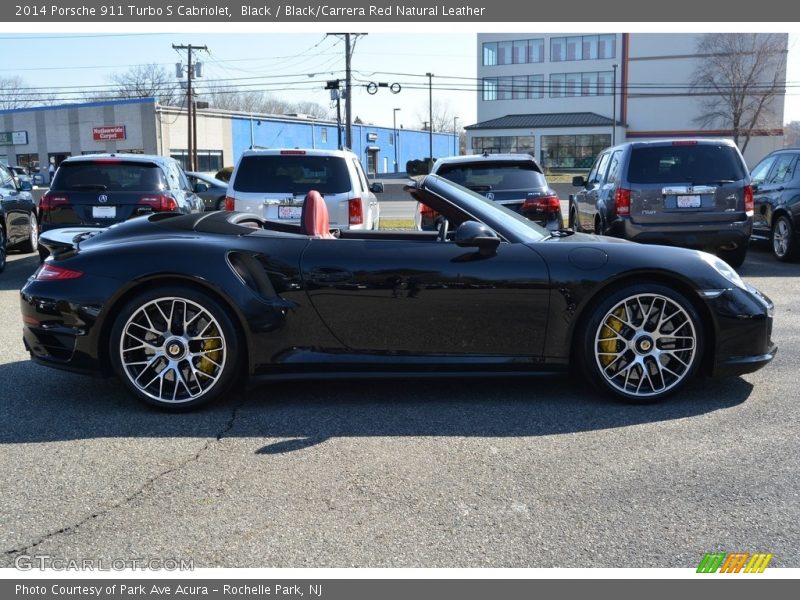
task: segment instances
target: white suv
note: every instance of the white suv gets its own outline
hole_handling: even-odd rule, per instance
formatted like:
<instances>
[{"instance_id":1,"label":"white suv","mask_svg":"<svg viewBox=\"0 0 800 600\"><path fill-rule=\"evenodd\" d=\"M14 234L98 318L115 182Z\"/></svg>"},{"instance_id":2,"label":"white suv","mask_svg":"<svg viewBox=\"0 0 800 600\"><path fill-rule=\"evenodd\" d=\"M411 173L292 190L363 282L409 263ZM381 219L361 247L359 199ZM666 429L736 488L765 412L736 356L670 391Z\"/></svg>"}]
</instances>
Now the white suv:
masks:
<instances>
[{"instance_id":1,"label":"white suv","mask_svg":"<svg viewBox=\"0 0 800 600\"><path fill-rule=\"evenodd\" d=\"M379 204L373 192L383 192L383 185L377 182L369 186L360 161L354 153L344 150L295 149L258 149L245 151L236 165L229 183L225 209L253 213L267 220L299 224L304 198L311 189L320 192L327 203L331 229L379 229Z\"/></svg>"}]
</instances>

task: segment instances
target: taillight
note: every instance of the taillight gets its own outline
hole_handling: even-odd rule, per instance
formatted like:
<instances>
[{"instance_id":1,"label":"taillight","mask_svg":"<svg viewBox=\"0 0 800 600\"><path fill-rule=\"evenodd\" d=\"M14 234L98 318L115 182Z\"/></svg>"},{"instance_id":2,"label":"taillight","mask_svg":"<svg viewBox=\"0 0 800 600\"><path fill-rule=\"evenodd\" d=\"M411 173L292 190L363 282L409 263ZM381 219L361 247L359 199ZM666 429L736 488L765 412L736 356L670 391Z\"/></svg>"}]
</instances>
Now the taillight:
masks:
<instances>
[{"instance_id":1,"label":"taillight","mask_svg":"<svg viewBox=\"0 0 800 600\"><path fill-rule=\"evenodd\" d=\"M45 262L36 274L35 280L42 281L66 280L80 278L84 273L78 271L61 267L50 262Z\"/></svg>"},{"instance_id":2,"label":"taillight","mask_svg":"<svg viewBox=\"0 0 800 600\"><path fill-rule=\"evenodd\" d=\"M439 214L435 210L425 204L419 203L419 208L421 216L427 218L434 219Z\"/></svg>"},{"instance_id":3,"label":"taillight","mask_svg":"<svg viewBox=\"0 0 800 600\"><path fill-rule=\"evenodd\" d=\"M55 194L48 192L42 196L40 203L40 209L44 212L49 212L57 207L69 204L69 200L68 196Z\"/></svg>"},{"instance_id":4,"label":"taillight","mask_svg":"<svg viewBox=\"0 0 800 600\"><path fill-rule=\"evenodd\" d=\"M543 196L539 197L533 197L525 200L522 205L523 212L527 210L548 213L559 213L561 208L560 199L556 196Z\"/></svg>"},{"instance_id":5,"label":"taillight","mask_svg":"<svg viewBox=\"0 0 800 600\"><path fill-rule=\"evenodd\" d=\"M226 196L224 202L224 210L227 211L234 211L235 209L235 202L234 197L228 196Z\"/></svg>"},{"instance_id":6,"label":"taillight","mask_svg":"<svg viewBox=\"0 0 800 600\"><path fill-rule=\"evenodd\" d=\"M752 216L754 213L754 199L753 190L750 184L744 187L744 201L745 211L748 216Z\"/></svg>"},{"instance_id":7,"label":"taillight","mask_svg":"<svg viewBox=\"0 0 800 600\"><path fill-rule=\"evenodd\" d=\"M144 204L150 206L155 212L166 212L177 211L178 208L176 200L170 196L162 194L150 195L141 197L138 204Z\"/></svg>"},{"instance_id":8,"label":"taillight","mask_svg":"<svg viewBox=\"0 0 800 600\"><path fill-rule=\"evenodd\" d=\"M349 218L349 225L358 225L363 223L363 215L362 202L360 198L354 198L349 200L348 204Z\"/></svg>"},{"instance_id":9,"label":"taillight","mask_svg":"<svg viewBox=\"0 0 800 600\"><path fill-rule=\"evenodd\" d=\"M626 216L630 215L630 210L631 190L622 188L616 189L615 198L615 208L617 216Z\"/></svg>"}]
</instances>

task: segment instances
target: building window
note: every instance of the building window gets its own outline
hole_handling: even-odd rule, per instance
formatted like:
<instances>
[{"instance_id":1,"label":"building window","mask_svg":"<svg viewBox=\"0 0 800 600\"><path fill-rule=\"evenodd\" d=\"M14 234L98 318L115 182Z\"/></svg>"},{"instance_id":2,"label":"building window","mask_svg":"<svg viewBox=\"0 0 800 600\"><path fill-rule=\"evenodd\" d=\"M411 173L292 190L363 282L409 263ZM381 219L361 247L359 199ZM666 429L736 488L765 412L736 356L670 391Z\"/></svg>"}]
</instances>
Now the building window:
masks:
<instances>
[{"instance_id":1,"label":"building window","mask_svg":"<svg viewBox=\"0 0 800 600\"><path fill-rule=\"evenodd\" d=\"M518 100L519 99L528 99L528 76L516 76L512 78L512 99Z\"/></svg>"},{"instance_id":2,"label":"building window","mask_svg":"<svg viewBox=\"0 0 800 600\"><path fill-rule=\"evenodd\" d=\"M16 154L16 165L26 168L31 175L37 173L39 170L39 154Z\"/></svg>"},{"instance_id":3,"label":"building window","mask_svg":"<svg viewBox=\"0 0 800 600\"><path fill-rule=\"evenodd\" d=\"M613 72L603 72L565 73L550 74L550 97L570 97L604 95L611 95L612 91L612 86Z\"/></svg>"},{"instance_id":4,"label":"building window","mask_svg":"<svg viewBox=\"0 0 800 600\"><path fill-rule=\"evenodd\" d=\"M532 75L528 77L528 90L530 99L540 99L544 97L544 75Z\"/></svg>"},{"instance_id":5,"label":"building window","mask_svg":"<svg viewBox=\"0 0 800 600\"><path fill-rule=\"evenodd\" d=\"M535 39L526 39L509 41L491 42L485 42L483 45L483 66L490 66L516 64L524 64L544 62L544 39L539 38Z\"/></svg>"},{"instance_id":6,"label":"building window","mask_svg":"<svg viewBox=\"0 0 800 600\"><path fill-rule=\"evenodd\" d=\"M535 145L534 136L494 136L490 137L476 137L472 138L472 148L474 153L527 153L533 155L535 151Z\"/></svg>"},{"instance_id":7,"label":"building window","mask_svg":"<svg viewBox=\"0 0 800 600\"><path fill-rule=\"evenodd\" d=\"M512 93L513 77L503 77L498 79L497 100L508 100L512 99Z\"/></svg>"},{"instance_id":8,"label":"building window","mask_svg":"<svg viewBox=\"0 0 800 600\"><path fill-rule=\"evenodd\" d=\"M603 35L595 35L560 37L551 38L551 62L604 59L616 58L616 34L605 34Z\"/></svg>"},{"instance_id":9,"label":"building window","mask_svg":"<svg viewBox=\"0 0 800 600\"><path fill-rule=\"evenodd\" d=\"M223 161L223 152L220 150L203 150L201 149L197 151L197 164L195 165L196 171L204 172L215 172L220 170L224 166ZM179 161L184 170L188 170L188 151L184 149L170 149L170 156Z\"/></svg>"},{"instance_id":10,"label":"building window","mask_svg":"<svg viewBox=\"0 0 800 600\"><path fill-rule=\"evenodd\" d=\"M328 132L327 127L322 127L321 130L321 142L323 143L327 143L328 139Z\"/></svg>"},{"instance_id":11,"label":"building window","mask_svg":"<svg viewBox=\"0 0 800 600\"><path fill-rule=\"evenodd\" d=\"M497 94L498 80L495 78L484 78L482 83L483 91L483 101L492 101L497 100Z\"/></svg>"},{"instance_id":12,"label":"building window","mask_svg":"<svg viewBox=\"0 0 800 600\"><path fill-rule=\"evenodd\" d=\"M541 137L541 160L544 166L551 168L574 168L589 169L600 152L611 144L611 134L591 134L589 135L554 135Z\"/></svg>"}]
</instances>

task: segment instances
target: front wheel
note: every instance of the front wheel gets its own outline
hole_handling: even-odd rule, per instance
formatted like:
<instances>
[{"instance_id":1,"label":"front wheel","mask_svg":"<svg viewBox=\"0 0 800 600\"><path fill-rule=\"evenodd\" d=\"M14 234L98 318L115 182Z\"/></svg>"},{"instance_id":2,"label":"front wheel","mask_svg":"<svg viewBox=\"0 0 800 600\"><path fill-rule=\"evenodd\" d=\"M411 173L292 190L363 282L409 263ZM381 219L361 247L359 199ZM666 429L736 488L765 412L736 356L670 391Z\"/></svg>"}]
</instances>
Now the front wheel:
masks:
<instances>
[{"instance_id":1,"label":"front wheel","mask_svg":"<svg viewBox=\"0 0 800 600\"><path fill-rule=\"evenodd\" d=\"M223 307L215 300L203 293L187 287L170 287L145 292L131 300L120 312L113 326L110 341L110 353L115 372L130 392L140 400L156 407L170 409L188 409L217 399L231 386L238 370L239 341L236 328Z\"/></svg>"},{"instance_id":2,"label":"front wheel","mask_svg":"<svg viewBox=\"0 0 800 600\"><path fill-rule=\"evenodd\" d=\"M27 253L36 252L38 248L38 222L35 214L31 212L30 219L30 228L29 237L20 246L21 251Z\"/></svg>"},{"instance_id":3,"label":"front wheel","mask_svg":"<svg viewBox=\"0 0 800 600\"><path fill-rule=\"evenodd\" d=\"M772 229L772 246L774 256L780 261L789 261L794 259L797 254L797 243L795 240L795 232L791 221L786 215L781 215L775 222Z\"/></svg>"},{"instance_id":4,"label":"front wheel","mask_svg":"<svg viewBox=\"0 0 800 600\"><path fill-rule=\"evenodd\" d=\"M678 390L694 373L701 359L703 347L703 331L699 315L690 302L681 294L666 286L654 283L628 286L608 295L595 305L589 318L582 330L583 366L590 380L598 387L630 403L648 403L657 401Z\"/></svg>"}]
</instances>

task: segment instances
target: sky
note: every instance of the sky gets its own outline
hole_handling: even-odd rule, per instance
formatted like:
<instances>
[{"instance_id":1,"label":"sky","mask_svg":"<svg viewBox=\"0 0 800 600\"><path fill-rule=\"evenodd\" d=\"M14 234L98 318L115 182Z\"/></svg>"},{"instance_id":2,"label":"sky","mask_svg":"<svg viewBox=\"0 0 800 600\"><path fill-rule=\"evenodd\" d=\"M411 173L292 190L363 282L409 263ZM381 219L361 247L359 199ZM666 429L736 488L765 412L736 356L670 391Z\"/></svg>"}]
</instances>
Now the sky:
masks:
<instances>
[{"instance_id":1,"label":"sky","mask_svg":"<svg viewBox=\"0 0 800 600\"><path fill-rule=\"evenodd\" d=\"M172 50L172 44L206 45L209 51L196 54L204 64L204 82L223 82L246 89L269 89L274 96L292 102L311 100L336 111L324 86L326 80L345 77L344 42L339 36L303 31L287 34L242 32L234 33L147 31L143 29L165 29L145 24L134 24L142 32L123 32L66 34L56 28L49 32L0 36L0 50L6 59L0 66L0 78L18 75L32 88L57 88L58 97L69 97L80 91L97 90L109 85L109 77L136 65L154 63L162 65L173 74L176 62L185 61L185 53ZM433 73L433 100L458 118L458 127L476 123L477 44L475 32L428 32L399 34L383 31L373 31L356 39L352 63L354 81L353 116L378 125L391 126L395 107L398 127L417 128L428 118L428 72ZM787 79L796 85L787 90L784 122L800 120L800 32L790 33ZM369 82L401 85L397 94L381 86L373 96L366 91Z\"/></svg>"}]
</instances>

